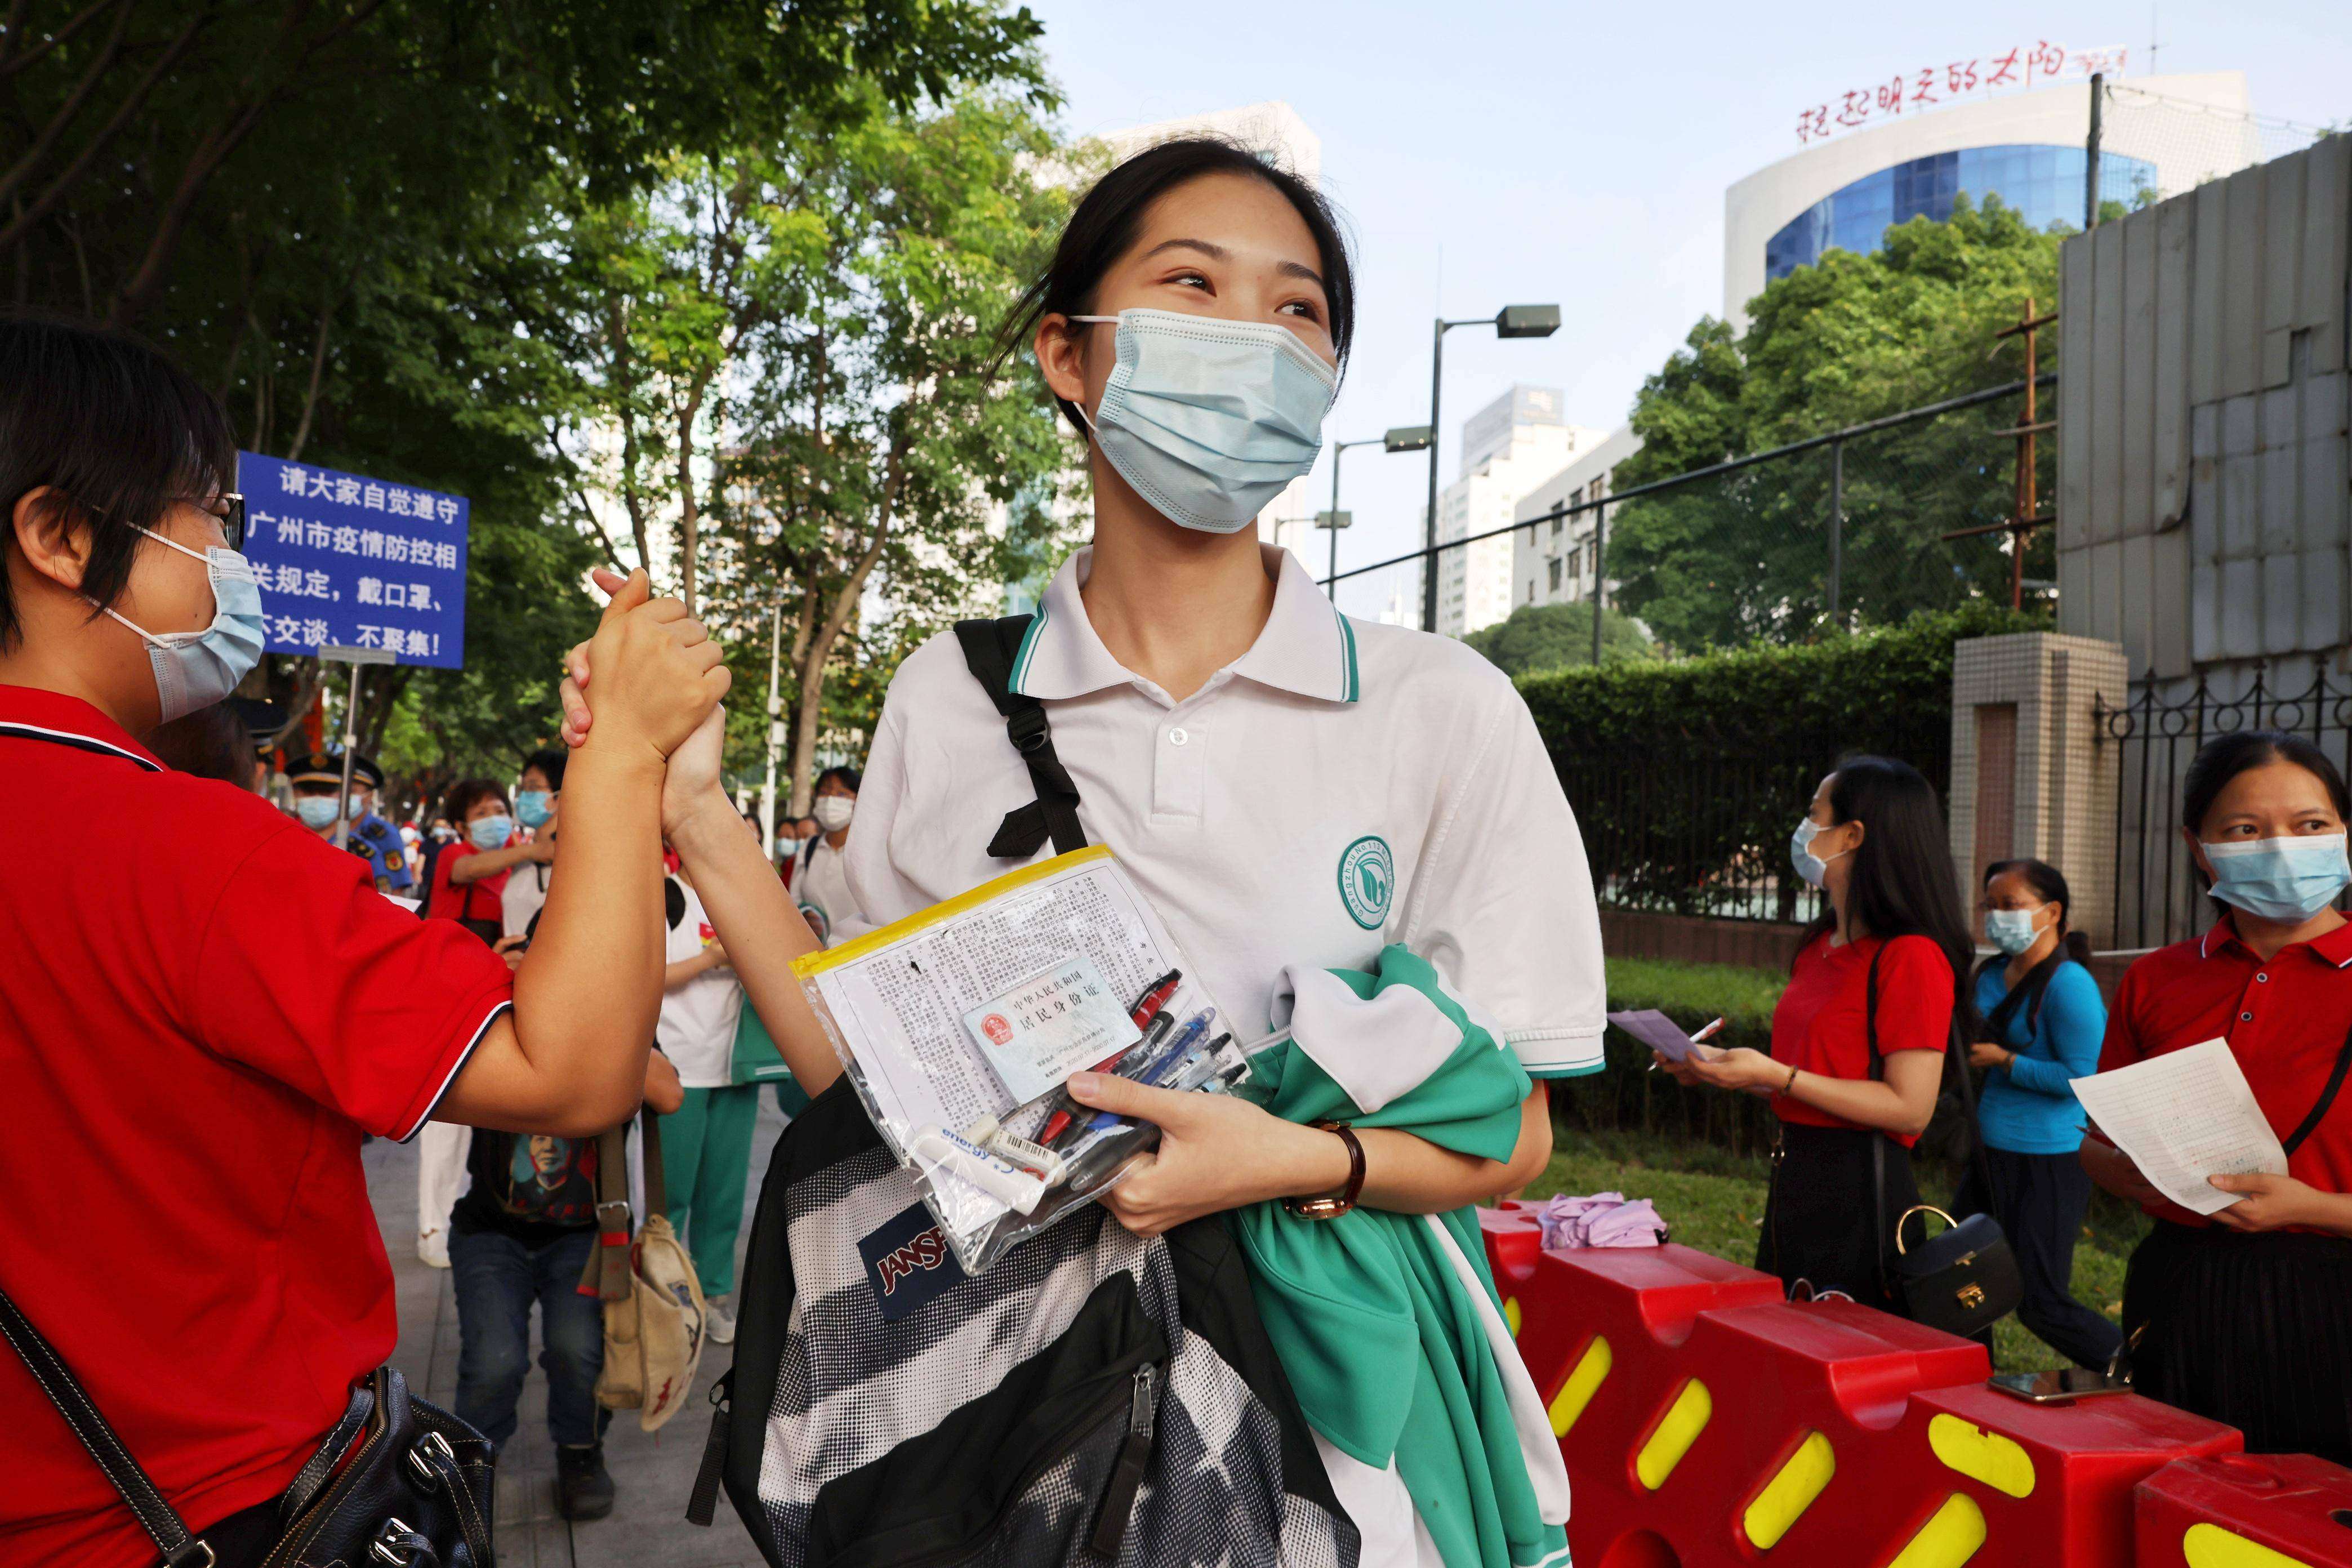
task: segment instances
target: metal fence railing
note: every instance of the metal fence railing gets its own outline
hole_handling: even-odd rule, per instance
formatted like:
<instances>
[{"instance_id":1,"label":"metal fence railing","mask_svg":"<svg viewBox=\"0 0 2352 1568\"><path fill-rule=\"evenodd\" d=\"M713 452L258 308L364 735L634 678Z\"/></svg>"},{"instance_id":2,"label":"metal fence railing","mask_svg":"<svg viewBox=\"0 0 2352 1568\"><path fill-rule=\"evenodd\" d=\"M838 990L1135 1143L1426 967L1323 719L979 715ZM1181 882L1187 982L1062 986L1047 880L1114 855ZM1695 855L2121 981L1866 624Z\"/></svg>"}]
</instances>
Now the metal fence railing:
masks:
<instances>
[{"instance_id":1,"label":"metal fence railing","mask_svg":"<svg viewBox=\"0 0 2352 1568\"><path fill-rule=\"evenodd\" d=\"M2212 910L2179 829L2182 784L2197 750L2219 735L2248 730L2277 730L2304 735L2344 770L2352 757L2352 685L2321 668L2306 683L2293 678L2275 688L2268 671L2256 669L2234 696L2216 689L2207 677L2189 684L2137 680L2122 706L2095 703L2094 733L2099 744L2120 747L2115 831L2116 877L2113 945L2125 949L2149 948L2184 940L2210 923Z\"/></svg>"},{"instance_id":2,"label":"metal fence railing","mask_svg":"<svg viewBox=\"0 0 2352 1568\"><path fill-rule=\"evenodd\" d=\"M1419 607L1421 574L1438 571L1446 554L1524 536L1549 541L1556 519L1569 544L1587 550L1579 575L1602 607L1636 617L1669 651L1685 653L1762 642L1802 640L1830 629L1891 624L1920 610L1950 608L1972 599L2009 600L2012 573L2011 535L2000 527L2016 515L2015 429L2027 381L2019 380L1585 500L1324 577L1325 588L1386 574L1391 604ZM2053 544L2046 530L2029 537L2022 574L2030 605L2055 593ZM2051 443L2038 453L2042 493L2049 493ZM1603 617L1594 616L1595 656L1598 659ZM2047 387L2055 375L2041 374L2030 384Z\"/></svg>"}]
</instances>

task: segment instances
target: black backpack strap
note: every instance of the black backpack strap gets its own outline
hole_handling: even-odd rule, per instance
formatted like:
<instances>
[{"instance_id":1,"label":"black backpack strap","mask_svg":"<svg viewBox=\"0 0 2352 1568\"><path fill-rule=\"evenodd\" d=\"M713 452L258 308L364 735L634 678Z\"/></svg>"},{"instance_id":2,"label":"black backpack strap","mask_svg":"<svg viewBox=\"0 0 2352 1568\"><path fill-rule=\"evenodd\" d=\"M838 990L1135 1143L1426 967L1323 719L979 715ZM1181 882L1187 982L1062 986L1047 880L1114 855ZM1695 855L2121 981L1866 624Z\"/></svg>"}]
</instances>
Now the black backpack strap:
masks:
<instances>
[{"instance_id":1,"label":"black backpack strap","mask_svg":"<svg viewBox=\"0 0 2352 1568\"><path fill-rule=\"evenodd\" d=\"M968 666L1006 722L1008 737L1027 765L1036 799L1006 814L986 850L991 857L1026 859L1050 837L1058 854L1085 847L1088 841L1077 816L1078 792L1055 752L1045 710L1039 700L1010 690L1013 661L1034 616L1021 616L993 619L970 619L957 622L955 630Z\"/></svg>"},{"instance_id":2,"label":"black backpack strap","mask_svg":"<svg viewBox=\"0 0 2352 1568\"><path fill-rule=\"evenodd\" d=\"M2348 1031L2331 1074L2317 1101L2298 1126L2282 1142L2283 1151L2291 1156L2316 1129L2333 1105L2352 1067L2352 1033Z\"/></svg>"},{"instance_id":3,"label":"black backpack strap","mask_svg":"<svg viewBox=\"0 0 2352 1568\"><path fill-rule=\"evenodd\" d=\"M5 1292L0 1292L0 1331L21 1356L33 1375L162 1553L163 1568L211 1568L212 1548L194 1537L127 1449L52 1347L29 1322Z\"/></svg>"}]
</instances>

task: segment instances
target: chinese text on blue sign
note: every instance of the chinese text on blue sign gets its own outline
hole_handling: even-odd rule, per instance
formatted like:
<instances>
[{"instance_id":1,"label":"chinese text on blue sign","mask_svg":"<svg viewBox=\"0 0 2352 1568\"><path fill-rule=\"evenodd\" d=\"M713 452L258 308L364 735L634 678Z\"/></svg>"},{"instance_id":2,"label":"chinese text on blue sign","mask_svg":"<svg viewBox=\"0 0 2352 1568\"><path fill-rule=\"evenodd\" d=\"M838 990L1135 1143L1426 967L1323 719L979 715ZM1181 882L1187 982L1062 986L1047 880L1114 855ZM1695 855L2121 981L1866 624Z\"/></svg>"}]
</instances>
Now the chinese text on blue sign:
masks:
<instances>
[{"instance_id":1,"label":"chinese text on blue sign","mask_svg":"<svg viewBox=\"0 0 2352 1568\"><path fill-rule=\"evenodd\" d=\"M324 644L384 648L404 664L457 668L463 665L469 506L467 499L246 452L239 454L239 488L247 499L248 537L246 549L262 593L271 653L310 654Z\"/></svg>"}]
</instances>

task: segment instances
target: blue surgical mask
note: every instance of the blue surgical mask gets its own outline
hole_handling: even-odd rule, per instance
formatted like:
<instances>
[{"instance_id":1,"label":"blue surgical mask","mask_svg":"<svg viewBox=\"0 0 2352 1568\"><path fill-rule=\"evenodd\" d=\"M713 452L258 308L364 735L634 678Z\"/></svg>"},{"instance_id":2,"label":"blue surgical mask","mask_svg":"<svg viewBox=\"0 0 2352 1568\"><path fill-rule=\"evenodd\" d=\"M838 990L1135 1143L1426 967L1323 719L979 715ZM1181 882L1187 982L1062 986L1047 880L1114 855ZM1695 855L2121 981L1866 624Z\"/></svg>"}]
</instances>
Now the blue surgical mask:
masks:
<instances>
[{"instance_id":1,"label":"blue surgical mask","mask_svg":"<svg viewBox=\"0 0 2352 1568\"><path fill-rule=\"evenodd\" d=\"M1822 827L1808 816L1801 819L1791 836L1790 851L1792 868L1810 886L1818 889L1823 886L1828 862L1811 852L1810 846ZM1851 851L1843 851L1829 859L1840 858Z\"/></svg>"},{"instance_id":2,"label":"blue surgical mask","mask_svg":"<svg viewBox=\"0 0 2352 1568\"><path fill-rule=\"evenodd\" d=\"M331 826L338 817L338 803L333 796L303 795L296 797L295 805L297 816L304 826L315 831L322 830Z\"/></svg>"},{"instance_id":3,"label":"blue surgical mask","mask_svg":"<svg viewBox=\"0 0 2352 1568\"><path fill-rule=\"evenodd\" d=\"M476 819L467 826L467 834L475 849L487 851L503 848L514 832L514 818L505 815L497 815Z\"/></svg>"},{"instance_id":4,"label":"blue surgical mask","mask_svg":"<svg viewBox=\"0 0 2352 1568\"><path fill-rule=\"evenodd\" d=\"M258 663L267 637L260 595L249 563L240 552L215 546L200 553L152 531L142 529L152 540L205 563L215 600L215 618L204 630L152 634L102 605L102 613L135 632L146 642L161 702L159 722L167 722L225 700Z\"/></svg>"},{"instance_id":5,"label":"blue surgical mask","mask_svg":"<svg viewBox=\"0 0 2352 1568\"><path fill-rule=\"evenodd\" d=\"M1129 310L1115 317L1074 316L1078 323L1117 323L1118 362L1089 424L1108 462L1154 508L1181 526L1227 535L1247 527L1284 488L1312 467L1321 448L1321 426L1336 392L1337 372L1286 327L1155 310Z\"/></svg>"},{"instance_id":6,"label":"blue surgical mask","mask_svg":"<svg viewBox=\"0 0 2352 1568\"><path fill-rule=\"evenodd\" d=\"M2042 933L2035 926L2036 910L1991 910L1984 917L1988 942L1999 951L2012 957L2031 948Z\"/></svg>"},{"instance_id":7,"label":"blue surgical mask","mask_svg":"<svg viewBox=\"0 0 2352 1568\"><path fill-rule=\"evenodd\" d=\"M2213 896L2252 915L2275 921L2300 923L2327 907L2352 880L2352 863L2347 863L2346 834L2270 837L2250 842L2201 845L2213 871Z\"/></svg>"},{"instance_id":8,"label":"blue surgical mask","mask_svg":"<svg viewBox=\"0 0 2352 1568\"><path fill-rule=\"evenodd\" d=\"M552 814L551 791L526 789L518 792L515 804L517 818L525 828L535 829L544 825Z\"/></svg>"}]
</instances>

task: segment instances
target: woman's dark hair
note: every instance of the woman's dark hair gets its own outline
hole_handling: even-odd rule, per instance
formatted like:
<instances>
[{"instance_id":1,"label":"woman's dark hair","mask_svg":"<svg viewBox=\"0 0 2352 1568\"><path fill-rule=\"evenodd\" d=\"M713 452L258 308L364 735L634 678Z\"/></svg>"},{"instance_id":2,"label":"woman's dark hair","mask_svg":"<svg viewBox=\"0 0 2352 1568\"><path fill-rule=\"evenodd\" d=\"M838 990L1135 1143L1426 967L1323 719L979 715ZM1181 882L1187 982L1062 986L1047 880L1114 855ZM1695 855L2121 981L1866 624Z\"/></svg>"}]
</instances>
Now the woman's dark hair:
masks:
<instances>
[{"instance_id":1,"label":"woman's dark hair","mask_svg":"<svg viewBox=\"0 0 2352 1568\"><path fill-rule=\"evenodd\" d=\"M236 444L226 415L218 401L150 345L126 334L16 311L0 313L0 557L13 545L16 507L34 489L50 489L41 507L43 523L53 523L70 509L90 528L90 556L80 591L99 606L110 606L121 595L142 537L135 529L152 529L175 500L206 500L235 487ZM22 631L5 573L0 571L0 648L14 647Z\"/></svg>"},{"instance_id":2,"label":"woman's dark hair","mask_svg":"<svg viewBox=\"0 0 2352 1568\"><path fill-rule=\"evenodd\" d=\"M992 374L1033 335L1044 315L1094 313L1095 293L1103 277L1133 246L1145 214L1155 199L1194 179L1224 173L1259 180L1281 195L1297 213L1316 243L1330 318L1330 336L1343 370L1350 349L1355 323L1354 287L1349 249L1336 212L1321 194L1299 175L1243 145L1215 138L1193 137L1162 142L1113 167L1081 197L1064 229L1045 272L1025 290L999 331ZM1089 433L1075 404L1056 399L1064 415L1083 437Z\"/></svg>"},{"instance_id":3,"label":"woman's dark hair","mask_svg":"<svg viewBox=\"0 0 2352 1568\"><path fill-rule=\"evenodd\" d=\"M2061 952L2079 963L2087 963L2092 956L2091 944L2086 935L2071 928L2073 909L2070 886L2059 869L2040 859L2022 858L1993 861L1984 871L1981 886L1987 889L2000 876L2015 874L2045 903L2056 903L2062 908L2057 926ZM1995 955L1987 964L2007 963L2006 955Z\"/></svg>"},{"instance_id":4,"label":"woman's dark hair","mask_svg":"<svg viewBox=\"0 0 2352 1568\"><path fill-rule=\"evenodd\" d=\"M462 828L471 806L485 797L496 799L503 807L509 801L505 790L496 783L484 778L466 778L451 785L443 798L442 813L453 826Z\"/></svg>"},{"instance_id":5,"label":"woman's dark hair","mask_svg":"<svg viewBox=\"0 0 2352 1568\"><path fill-rule=\"evenodd\" d=\"M813 789L820 789L829 780L837 780L854 795L862 788L862 773L857 768L844 765L826 768L818 774L813 784Z\"/></svg>"},{"instance_id":6,"label":"woman's dark hair","mask_svg":"<svg viewBox=\"0 0 2352 1568\"><path fill-rule=\"evenodd\" d=\"M547 748L534 751L525 758L521 771L525 773L536 769L547 779L551 791L560 792L562 787L564 773L568 759L568 752L561 748Z\"/></svg>"},{"instance_id":7,"label":"woman's dark hair","mask_svg":"<svg viewBox=\"0 0 2352 1568\"><path fill-rule=\"evenodd\" d=\"M2324 786L2338 816L2352 820L2352 805L2342 773L2317 745L2302 736L2273 730L2237 731L2217 737L2199 749L2187 772L2183 791L2182 825L2197 835L2222 789L2239 774L2256 767L2282 761L2295 764L2314 775Z\"/></svg>"},{"instance_id":8,"label":"woman's dark hair","mask_svg":"<svg viewBox=\"0 0 2352 1568\"><path fill-rule=\"evenodd\" d=\"M1966 984L1975 950L1963 913L1944 817L1934 787L1910 764L1886 757L1862 755L1843 762L1832 776L1829 797L1833 823L1863 822L1865 831L1847 881L1847 909L1853 923L1877 939L1916 934L1927 937L1945 952L1954 976L1956 1007L1965 1021L1970 1006ZM1836 927L1836 910L1828 906L1806 930L1804 942Z\"/></svg>"}]
</instances>

